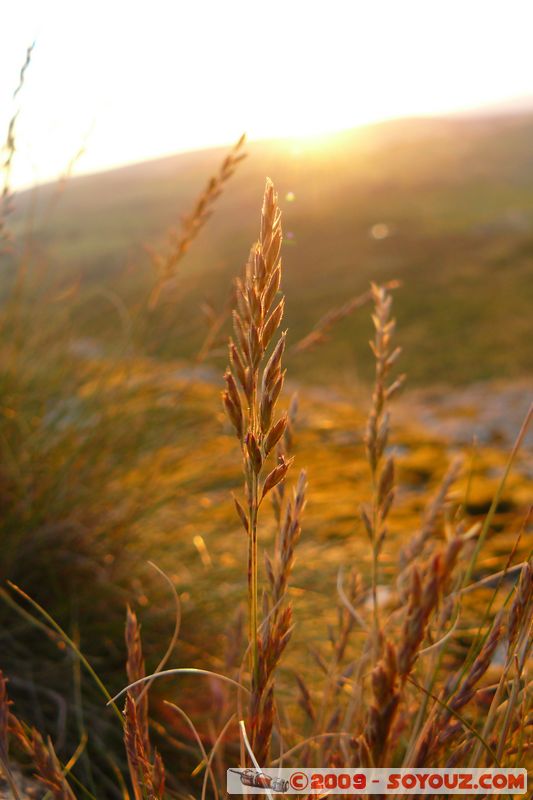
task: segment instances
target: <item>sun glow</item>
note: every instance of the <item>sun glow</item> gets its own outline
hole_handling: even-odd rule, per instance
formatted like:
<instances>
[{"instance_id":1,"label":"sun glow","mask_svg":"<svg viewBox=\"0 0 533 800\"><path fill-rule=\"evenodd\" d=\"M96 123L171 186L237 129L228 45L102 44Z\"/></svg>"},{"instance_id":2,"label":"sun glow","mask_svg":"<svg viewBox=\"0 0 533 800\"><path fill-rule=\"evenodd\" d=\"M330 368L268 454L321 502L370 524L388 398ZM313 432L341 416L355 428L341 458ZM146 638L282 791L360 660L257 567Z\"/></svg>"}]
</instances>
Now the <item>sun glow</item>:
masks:
<instances>
[{"instance_id":1,"label":"sun glow","mask_svg":"<svg viewBox=\"0 0 533 800\"><path fill-rule=\"evenodd\" d=\"M20 108L14 182L19 185L59 176L81 147L86 151L76 164L76 171L91 171L178 151L232 142L245 130L250 138L322 136L333 131L396 116L435 114L476 107L515 97L533 96L533 79L529 63L529 37L533 11L527 0L502 3L485 0L430 2L426 0L341 0L328 1L272 0L267 5L257 0L177 2L113 2L73 3L63 0L47 3L22 0L9 10L10 21L0 29L0 123L5 129L12 112ZM37 42L25 87L14 103L11 97L25 49L34 37Z\"/></svg>"}]
</instances>

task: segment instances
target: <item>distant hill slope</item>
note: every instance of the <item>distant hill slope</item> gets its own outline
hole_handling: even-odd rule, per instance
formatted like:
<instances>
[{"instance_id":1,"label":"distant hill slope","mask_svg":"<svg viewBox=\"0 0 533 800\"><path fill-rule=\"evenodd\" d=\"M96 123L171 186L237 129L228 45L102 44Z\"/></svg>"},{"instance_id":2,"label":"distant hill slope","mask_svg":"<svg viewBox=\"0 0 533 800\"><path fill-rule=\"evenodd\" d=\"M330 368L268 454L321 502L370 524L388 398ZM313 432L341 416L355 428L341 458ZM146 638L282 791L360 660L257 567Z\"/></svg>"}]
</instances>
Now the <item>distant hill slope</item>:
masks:
<instances>
[{"instance_id":1,"label":"distant hill slope","mask_svg":"<svg viewBox=\"0 0 533 800\"><path fill-rule=\"evenodd\" d=\"M164 306L144 330L143 343L151 354L190 355L202 337L197 304L205 296L220 306L226 299L230 278L240 271L257 231L263 185L267 174L275 181L284 211L286 317L292 341L305 334L323 312L367 288L369 280L402 279L404 286L397 294L398 339L404 344L404 366L414 383L457 382L525 374L531 361L533 290L533 115L496 115L492 117L399 120L349 131L320 140L259 142L248 145L249 156L227 187L213 217L182 264L182 299ZM32 225L35 251L51 266L51 276L83 275L79 306L71 321L82 334L113 335L109 305L87 292L102 283L117 293L129 306L141 302L150 288L151 268L141 245L160 241L166 230L186 212L225 152L219 149L185 154L69 181L61 197L52 185L40 189ZM367 377L371 368L366 345L370 329L364 309L341 324L331 342L315 352L292 360L291 374L313 380L351 375ZM29 192L18 196L15 225L20 232L36 200Z\"/></svg>"}]
</instances>

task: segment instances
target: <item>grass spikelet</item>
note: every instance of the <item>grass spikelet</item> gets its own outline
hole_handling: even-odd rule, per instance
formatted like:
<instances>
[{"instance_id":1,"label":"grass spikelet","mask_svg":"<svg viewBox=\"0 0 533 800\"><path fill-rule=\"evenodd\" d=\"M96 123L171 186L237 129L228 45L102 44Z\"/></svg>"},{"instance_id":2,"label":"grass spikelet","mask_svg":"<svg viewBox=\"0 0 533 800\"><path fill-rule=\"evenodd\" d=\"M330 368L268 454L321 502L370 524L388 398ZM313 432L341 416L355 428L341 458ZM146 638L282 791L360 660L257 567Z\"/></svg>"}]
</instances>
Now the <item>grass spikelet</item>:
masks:
<instances>
[{"instance_id":1,"label":"grass spikelet","mask_svg":"<svg viewBox=\"0 0 533 800\"><path fill-rule=\"evenodd\" d=\"M22 749L30 759L38 780L43 784L55 800L77 800L69 784L56 754L50 738L45 742L41 734L34 728L26 729L13 714L10 714L9 723L9 729Z\"/></svg>"},{"instance_id":2,"label":"grass spikelet","mask_svg":"<svg viewBox=\"0 0 533 800\"><path fill-rule=\"evenodd\" d=\"M126 669L129 684L146 677L145 664L142 649L140 625L135 614L128 605L125 629L125 638L127 654ZM139 734L142 738L144 751L149 757L150 749L148 722L148 694L142 685L132 689L131 693L136 705L136 720L139 727Z\"/></svg>"},{"instance_id":3,"label":"grass spikelet","mask_svg":"<svg viewBox=\"0 0 533 800\"><path fill-rule=\"evenodd\" d=\"M243 278L237 282L237 308L233 313L236 341L229 340L229 352L230 366L226 374L226 389L223 394L223 406L241 444L244 470L245 496L245 512L241 503L237 507L248 537L249 623L253 673L257 676L258 666L258 585L257 532L259 507L265 496L284 479L290 465L282 456L274 467L267 470L267 459L276 436L281 437L286 423L274 417L276 405L284 380L281 364L285 343L285 334L281 335L267 360L267 348L281 322L283 310L283 297L272 311L281 280L281 214L272 182L267 181L262 209L260 241L252 248Z\"/></svg>"},{"instance_id":4,"label":"grass spikelet","mask_svg":"<svg viewBox=\"0 0 533 800\"><path fill-rule=\"evenodd\" d=\"M404 681L412 670L419 649L424 639L429 619L437 607L440 598L453 570L463 543L459 537L455 537L448 545L444 553L435 555L430 561L425 571L421 573L417 565L413 566L411 572L411 585L408 597L408 606L401 634L398 658L398 670L401 677Z\"/></svg>"},{"instance_id":5,"label":"grass spikelet","mask_svg":"<svg viewBox=\"0 0 533 800\"><path fill-rule=\"evenodd\" d=\"M124 714L124 742L135 800L163 800L165 784L165 769L160 755L156 750L152 759L149 733L148 712L148 694L143 684L131 688L127 693ZM135 613L128 606L126 619L125 634L127 653L126 668L129 684L144 679L146 674L142 647L140 626Z\"/></svg>"},{"instance_id":6,"label":"grass spikelet","mask_svg":"<svg viewBox=\"0 0 533 800\"><path fill-rule=\"evenodd\" d=\"M305 507L306 497L307 478L305 470L302 470L296 486L293 491L292 499L287 502L281 527L276 541L274 559L269 570L270 580L271 603L273 607L281 601L285 595L289 578L293 567L295 548L301 535L301 519Z\"/></svg>"},{"instance_id":7,"label":"grass spikelet","mask_svg":"<svg viewBox=\"0 0 533 800\"><path fill-rule=\"evenodd\" d=\"M294 558L294 550L301 532L301 518L305 504L306 476L302 471L291 500L284 504L283 482L292 462L285 449L285 437L295 415L295 406L286 414L276 416L277 403L284 381L282 359L285 347L285 333L278 334L284 312L284 296L278 297L281 281L281 214L272 182L267 180L261 216L260 239L252 249L242 278L237 281L236 308L233 313L235 339L229 342L229 366L225 376L226 386L222 399L227 416L240 442L243 460L245 502L234 501L248 539L249 638L251 651L252 683L250 714L250 736L252 748L260 763L265 763L269 753L274 719L274 679L276 668L290 637L291 606L283 603ZM273 559L266 558L266 567L269 587L264 596L264 619L259 633L258 616L258 517L261 504L270 493L279 527ZM275 451L278 455L273 465L267 462Z\"/></svg>"},{"instance_id":8,"label":"grass spikelet","mask_svg":"<svg viewBox=\"0 0 533 800\"><path fill-rule=\"evenodd\" d=\"M291 630L292 609L290 603L284 604L290 576L294 562L294 554L301 532L301 521L305 503L307 482L306 474L303 469L293 490L292 498L286 502L281 522L276 539L273 559L265 556L268 581L268 589L264 595L264 620L262 624L262 635L259 642L259 678L252 678L251 723L251 736L254 752L267 759L269 754L274 717L274 681L276 668L289 641ZM274 489L273 496L277 496L277 502L283 504L283 495L279 496Z\"/></svg>"},{"instance_id":9,"label":"grass spikelet","mask_svg":"<svg viewBox=\"0 0 533 800\"><path fill-rule=\"evenodd\" d=\"M152 764L145 748L144 739L144 733L135 702L129 691L126 698L125 715L124 740L130 771L135 800L163 800L165 784L164 771L161 758L157 752Z\"/></svg>"},{"instance_id":10,"label":"grass spikelet","mask_svg":"<svg viewBox=\"0 0 533 800\"><path fill-rule=\"evenodd\" d=\"M252 688L250 710L251 736L252 748L260 764L268 763L274 718L274 680L276 669L283 653L289 641L291 632L292 612L291 608L288 604L278 613L269 614L263 622L262 633L258 641L258 671L257 676L252 676Z\"/></svg>"},{"instance_id":11,"label":"grass spikelet","mask_svg":"<svg viewBox=\"0 0 533 800\"><path fill-rule=\"evenodd\" d=\"M373 669L371 679L373 695L373 702L369 711L366 732L366 739L374 766L381 766L384 762L388 748L389 736L400 698L398 683L398 672L395 647L387 641L384 651L384 655Z\"/></svg>"},{"instance_id":12,"label":"grass spikelet","mask_svg":"<svg viewBox=\"0 0 533 800\"><path fill-rule=\"evenodd\" d=\"M39 732L33 728L28 741L27 752L31 755L34 766L36 770L38 779L48 788L56 800L75 800L75 796L68 783L65 777L51 741L45 742Z\"/></svg>"},{"instance_id":13,"label":"grass spikelet","mask_svg":"<svg viewBox=\"0 0 533 800\"><path fill-rule=\"evenodd\" d=\"M389 415L387 407L389 401L402 385L405 376L401 376L392 383L388 383L389 374L401 351L400 348L391 349L391 341L395 326L395 321L391 316L392 296L385 288L372 283L371 292L375 310L372 318L375 330L375 337L369 343L375 358L375 378L371 409L368 418L365 440L367 456L370 467L373 493L371 507L362 511L363 521L370 540L372 551L373 651L377 660L380 644L380 626L377 593L379 556L386 533L386 520L391 507L394 495L394 461L392 456L385 457L389 434Z\"/></svg>"},{"instance_id":14,"label":"grass spikelet","mask_svg":"<svg viewBox=\"0 0 533 800\"><path fill-rule=\"evenodd\" d=\"M243 151L245 136L243 135L224 159L216 175L212 176L198 199L191 213L183 218L179 232L170 235L166 252L160 253L152 253L152 260L157 273L157 278L149 299L149 307L152 311L157 305L161 292L172 284L176 277L178 266L188 251L192 243L213 213L215 203L240 162L246 157Z\"/></svg>"}]
</instances>

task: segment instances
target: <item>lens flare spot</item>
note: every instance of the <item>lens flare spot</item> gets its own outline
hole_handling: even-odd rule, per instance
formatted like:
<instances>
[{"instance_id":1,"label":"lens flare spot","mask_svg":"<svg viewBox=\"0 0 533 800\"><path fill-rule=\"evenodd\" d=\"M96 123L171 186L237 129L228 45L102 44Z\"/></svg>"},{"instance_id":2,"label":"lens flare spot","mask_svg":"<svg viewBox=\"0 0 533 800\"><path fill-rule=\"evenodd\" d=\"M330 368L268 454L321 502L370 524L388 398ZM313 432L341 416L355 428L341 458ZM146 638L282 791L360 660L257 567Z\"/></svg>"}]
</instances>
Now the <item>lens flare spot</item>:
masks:
<instances>
[{"instance_id":1,"label":"lens flare spot","mask_svg":"<svg viewBox=\"0 0 533 800\"><path fill-rule=\"evenodd\" d=\"M383 223L375 223L370 229L369 233L371 238L375 240L383 240L389 237L391 232L390 228L387 224Z\"/></svg>"}]
</instances>

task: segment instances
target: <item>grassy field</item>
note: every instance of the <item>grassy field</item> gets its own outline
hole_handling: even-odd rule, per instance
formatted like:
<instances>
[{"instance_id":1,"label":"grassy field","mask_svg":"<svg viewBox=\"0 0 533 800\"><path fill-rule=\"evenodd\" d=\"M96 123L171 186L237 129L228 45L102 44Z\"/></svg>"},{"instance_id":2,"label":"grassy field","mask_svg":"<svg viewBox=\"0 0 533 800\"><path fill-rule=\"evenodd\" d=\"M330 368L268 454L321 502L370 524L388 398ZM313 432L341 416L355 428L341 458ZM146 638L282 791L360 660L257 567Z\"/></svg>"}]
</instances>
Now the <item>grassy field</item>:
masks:
<instances>
[{"instance_id":1,"label":"grassy field","mask_svg":"<svg viewBox=\"0 0 533 800\"><path fill-rule=\"evenodd\" d=\"M45 607L79 645L112 693L125 685L123 633L125 603L132 603L142 621L148 671L155 668L172 634L172 601L164 582L147 563L150 559L166 572L178 590L183 611L180 638L169 665L226 671L233 648L246 593L246 542L230 498L241 482L235 439L222 414L218 385L184 376L183 363L160 365L142 359L126 362L70 359L58 365L58 374L69 375L69 391L35 375L30 385L39 392L23 439L5 421L3 441L19 447L16 472L3 469L2 572ZM364 577L370 573L370 553L358 509L371 498L363 440L369 398L302 390L293 448L297 466L308 471L309 499L289 596L295 608L293 639L277 677L277 696L292 720L292 742L313 729L297 702L297 676L304 677L317 704L321 697L313 653L328 653L328 638L339 614L334 601L339 566L348 574L355 565ZM60 641L40 629L11 604L17 595L4 592L0 615L3 641L2 668L12 677L11 690L18 714L52 735L65 759L86 731L90 744L76 771L79 779L113 798L109 784L112 774L103 751L112 751L115 764L121 764L120 730L110 714L103 714L101 696ZM398 401L391 437L391 452L395 452L398 488L381 565L383 586L394 580L399 549L418 532L427 504L450 462L461 454L465 463L453 495L465 527L484 520L507 463L509 444L499 436L475 450L412 418L413 397ZM189 777L197 762L188 729L164 704L164 699L178 703L196 721L206 747L213 745L212 725L227 706L215 683L199 690L196 677L156 685L152 691L153 734L173 774L171 784L182 793L200 791L201 780ZM514 546L526 514L533 487L527 454L520 452L499 502L475 577L476 581L502 568ZM448 653L450 669L467 652L473 625L489 601L497 607L508 601L510 581L504 581L493 598L494 582L466 597L459 630ZM264 508L260 551L272 549L276 526L271 508ZM445 408L442 418L464 416L475 426L478 407ZM528 540L521 538L512 559L515 564L528 557ZM234 733L226 745L236 759ZM485 680L499 680L496 664ZM290 394L284 393L280 405L289 406Z\"/></svg>"},{"instance_id":2,"label":"grassy field","mask_svg":"<svg viewBox=\"0 0 533 800\"><path fill-rule=\"evenodd\" d=\"M129 602L142 619L147 670L155 669L173 633L174 611L169 587L147 562L163 569L180 597L183 624L169 663L241 676L239 665L245 646L248 540L232 505L253 453L247 436L238 443L219 401L228 351L216 347L209 364L193 364L206 330L199 307L207 299L221 309L257 235L258 210L266 172L277 180L283 214L283 290L287 300L287 377L275 417L299 394L288 486L294 485L299 468L308 470L308 501L291 582L280 608L294 607L292 639L276 672L276 697L284 711L273 732L262 735L251 711L248 723L258 742L294 745L319 731L347 735L339 714L350 714L350 751L325 743L305 756L360 764L386 758L373 726L381 723L395 763L402 765L410 752L409 737L421 737L421 699L407 677L437 689L467 715L478 737L429 703L437 730L451 737L434 757L454 759L453 742L466 762L485 763L480 746L498 748L498 721L509 723L505 764L516 764L528 750L523 741L529 700L518 675L510 715L500 703L515 656L522 654L532 607L528 571L515 592L518 567L531 553L525 534L533 485L528 453L519 449L502 489L511 448L528 407L533 206L529 138L533 121L520 117L396 122L339 135L326 142L255 144L220 198L213 217L181 264L177 290L164 294L155 313L146 307L155 276L142 244L161 242L219 164L220 151L190 154L90 177L17 197L11 222L16 249L5 259L0 337L0 413L0 574L25 590L66 630L70 644L15 590L2 583L0 613L1 661L19 715L53 737L63 765L82 742L73 776L94 797L123 797L116 767L127 773L119 725L73 652L78 645L113 694L125 685L124 615ZM192 730L163 700L176 701L196 721L204 747L212 748L234 698L215 681L183 677L151 690L151 733L166 758L171 792L152 797L200 797L203 771ZM404 283L394 294L395 341L403 347L398 371L409 374L406 394L391 403L392 420L373 474L365 434L370 409L387 430L389 422L370 387L374 365L370 306L360 309L333 330L331 341L299 356L292 347L324 313L366 290L369 282L393 279ZM411 566L426 589L402 588L401 549L416 541L439 483L457 456L463 464L453 488L441 498L431 534ZM280 554L274 503L261 506L258 569L266 617L281 625L262 551ZM504 619L509 649L494 650L503 630L489 626L498 607L514 608ZM266 715L268 697L251 668L244 678ZM402 710L378 721L381 691L389 691ZM239 734L234 724L224 742L230 763L237 763ZM464 554L448 575L445 549L458 540ZM370 590L379 589L384 622L381 642ZM421 605L429 610L418 640L415 615ZM475 666L477 677L460 702L460 688ZM369 534L361 515L361 506L375 509ZM442 656L431 648L442 634L450 638ZM343 572L351 600L343 604L338 568ZM375 548L379 554L379 587L371 576ZM444 683L458 669L458 697ZM367 622L354 627L350 601ZM264 458L266 431L254 422ZM222 753L214 768L222 785L224 774ZM401 670L401 648L415 659ZM484 543L478 558L474 547L481 530ZM395 503L384 511L393 482ZM31 747L18 731L26 758Z\"/></svg>"},{"instance_id":3,"label":"grassy field","mask_svg":"<svg viewBox=\"0 0 533 800\"><path fill-rule=\"evenodd\" d=\"M58 573L57 596L45 594L34 575L35 593L44 603L63 598L73 546L79 547L80 566L83 570L83 531L90 532L88 547L98 546L98 553L107 567L101 578L128 580L132 575L113 575L117 556L135 559L135 571L153 588L157 583L145 565L150 556L173 576L183 592L186 611L199 608L205 623L223 629L226 611L219 592L215 596L200 588L213 579L231 607L242 594L246 576L240 571L245 545L229 494L240 485L241 475L233 436L221 409L219 388L209 382L184 379L178 364L167 373L142 360L129 365L129 371L96 361L81 369L72 364L79 380L74 394L44 421L51 445L38 463L36 450L32 455L34 475L34 504L43 514L32 520L29 500L25 525L40 526L45 549L61 517L66 529L57 528L57 566L65 565L65 573ZM297 463L307 468L311 488L305 537L299 553L296 584L326 603L339 561L365 562L367 548L357 508L370 497L363 441L369 400L360 395L331 397L301 390L294 448ZM391 443L397 458L399 492L384 564L387 573L400 543L418 528L425 503L452 460L462 453L465 466L454 495L473 521L487 513L508 457L509 443L497 437L476 451L412 417L413 397L409 394L397 403ZM526 511L533 484L527 452L519 454L499 506L491 542L497 555L507 552L516 532L510 524ZM41 546L40 536L21 537L21 552ZM145 587L135 578L135 599L146 607ZM27 571L23 556L14 559L14 580ZM267 509L265 547L270 541L274 520ZM466 413L459 404L444 415ZM284 393L281 406L288 407L290 394ZM477 408L471 406L467 412L474 421ZM527 541L518 550L527 553ZM69 529L68 519L77 519ZM320 564L320 579L314 572Z\"/></svg>"},{"instance_id":4,"label":"grassy field","mask_svg":"<svg viewBox=\"0 0 533 800\"><path fill-rule=\"evenodd\" d=\"M179 288L137 334L138 343L149 356L182 357L197 353L204 332L196 309L206 299L219 309L227 302L229 280L241 272L254 232L255 200L268 174L278 185L284 215L286 318L292 343L305 335L323 313L367 289L369 280L399 279L405 284L395 300L404 350L404 363L412 384L459 383L524 375L530 365L533 232L533 165L530 148L533 118L518 116L395 121L315 140L254 143L218 203L216 213L180 267ZM61 191L52 185L18 197L13 224L17 232L31 230L31 267L38 286L57 287L57 292L76 285L69 321L71 335L96 336L107 348L133 335L117 307L142 308L153 282L153 269L142 246L162 244L168 227L178 223L222 158L219 150L180 155L99 175L73 179ZM358 312L339 326L333 341L315 354L290 361L293 376L312 382L370 377L370 358L366 346L366 316Z\"/></svg>"}]
</instances>

